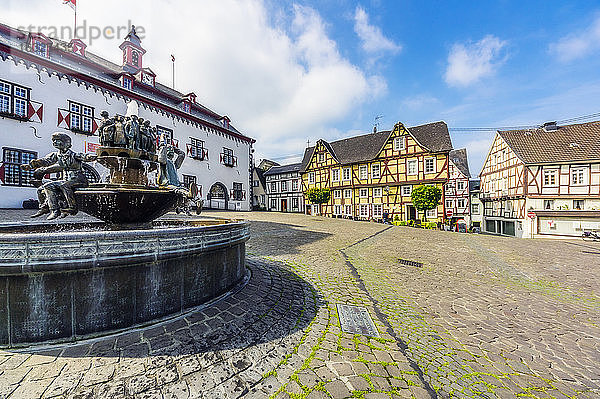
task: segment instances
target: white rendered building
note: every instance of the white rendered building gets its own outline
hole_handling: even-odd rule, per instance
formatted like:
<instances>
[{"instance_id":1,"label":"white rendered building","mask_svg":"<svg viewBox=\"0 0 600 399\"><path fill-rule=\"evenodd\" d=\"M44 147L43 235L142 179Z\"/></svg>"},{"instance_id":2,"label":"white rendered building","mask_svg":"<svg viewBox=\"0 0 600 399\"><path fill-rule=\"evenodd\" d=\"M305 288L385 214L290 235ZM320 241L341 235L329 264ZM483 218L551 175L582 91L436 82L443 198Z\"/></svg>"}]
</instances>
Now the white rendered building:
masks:
<instances>
[{"instance_id":1,"label":"white rendered building","mask_svg":"<svg viewBox=\"0 0 600 399\"><path fill-rule=\"evenodd\" d=\"M196 183L205 207L250 210L251 194L253 139L244 135L232 126L228 117L214 112L197 102L195 93L184 94L157 82L155 73L142 62L145 53L134 27L119 48L122 52L123 64L117 65L86 51L86 45L77 38L68 43L39 34L21 31L0 23L0 208L20 208L24 200L37 197L35 188L30 184L31 173L19 170L18 165L53 151L50 135L57 130L67 133L72 137L74 151L92 153L98 146L97 128L101 112L106 110L110 115L125 115L129 103L136 102L140 117L151 122L159 133L172 138L174 144L186 152L186 159L178 172L184 184ZM104 167L96 164L101 175Z\"/></svg>"}]
</instances>

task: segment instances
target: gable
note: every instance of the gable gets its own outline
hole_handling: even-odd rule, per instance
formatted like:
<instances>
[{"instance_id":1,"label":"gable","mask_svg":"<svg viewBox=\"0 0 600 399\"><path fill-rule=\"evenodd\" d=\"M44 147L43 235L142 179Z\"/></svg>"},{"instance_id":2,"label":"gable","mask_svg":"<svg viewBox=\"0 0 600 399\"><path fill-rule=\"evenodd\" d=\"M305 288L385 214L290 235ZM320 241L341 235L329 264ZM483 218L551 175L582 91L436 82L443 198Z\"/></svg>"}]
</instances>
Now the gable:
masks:
<instances>
[{"instance_id":1,"label":"gable","mask_svg":"<svg viewBox=\"0 0 600 399\"><path fill-rule=\"evenodd\" d=\"M403 124L399 122L394 127L389 136L377 154L376 159L381 159L396 156L422 152L427 150L420 146L411 133L405 128ZM394 149L394 143L396 138L400 138L404 140L404 150L399 151Z\"/></svg>"}]
</instances>

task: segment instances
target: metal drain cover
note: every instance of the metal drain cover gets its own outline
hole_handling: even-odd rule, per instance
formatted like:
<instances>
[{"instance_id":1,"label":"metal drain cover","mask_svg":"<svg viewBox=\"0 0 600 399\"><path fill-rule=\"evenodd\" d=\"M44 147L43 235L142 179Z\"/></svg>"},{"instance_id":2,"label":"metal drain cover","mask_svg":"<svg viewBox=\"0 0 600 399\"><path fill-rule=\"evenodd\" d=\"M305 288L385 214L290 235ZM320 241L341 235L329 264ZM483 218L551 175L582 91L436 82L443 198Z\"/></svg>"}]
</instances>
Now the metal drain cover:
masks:
<instances>
[{"instance_id":1,"label":"metal drain cover","mask_svg":"<svg viewBox=\"0 0 600 399\"><path fill-rule=\"evenodd\" d=\"M409 266L419 267L419 268L423 266L423 263L415 261L400 259L398 259L398 263Z\"/></svg>"},{"instance_id":2,"label":"metal drain cover","mask_svg":"<svg viewBox=\"0 0 600 399\"><path fill-rule=\"evenodd\" d=\"M363 307L343 304L337 304L337 310L340 322L341 330L348 333L365 335L374 337L378 337L380 336L376 327L367 309Z\"/></svg>"}]
</instances>

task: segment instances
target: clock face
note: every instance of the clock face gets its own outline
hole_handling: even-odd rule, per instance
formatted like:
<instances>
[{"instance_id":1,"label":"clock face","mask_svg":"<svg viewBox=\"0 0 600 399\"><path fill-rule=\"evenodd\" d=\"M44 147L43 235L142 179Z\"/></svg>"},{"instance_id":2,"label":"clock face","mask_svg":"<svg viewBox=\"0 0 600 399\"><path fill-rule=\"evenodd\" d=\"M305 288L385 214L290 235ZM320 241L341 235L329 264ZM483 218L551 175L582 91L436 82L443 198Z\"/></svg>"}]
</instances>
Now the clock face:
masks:
<instances>
[{"instance_id":1,"label":"clock face","mask_svg":"<svg viewBox=\"0 0 600 399\"><path fill-rule=\"evenodd\" d=\"M132 63L136 65L138 65L139 56L138 52L133 51L132 54Z\"/></svg>"},{"instance_id":2,"label":"clock face","mask_svg":"<svg viewBox=\"0 0 600 399\"><path fill-rule=\"evenodd\" d=\"M143 74L142 77L142 81L147 84L149 85L153 85L153 78L152 76L147 74Z\"/></svg>"}]
</instances>

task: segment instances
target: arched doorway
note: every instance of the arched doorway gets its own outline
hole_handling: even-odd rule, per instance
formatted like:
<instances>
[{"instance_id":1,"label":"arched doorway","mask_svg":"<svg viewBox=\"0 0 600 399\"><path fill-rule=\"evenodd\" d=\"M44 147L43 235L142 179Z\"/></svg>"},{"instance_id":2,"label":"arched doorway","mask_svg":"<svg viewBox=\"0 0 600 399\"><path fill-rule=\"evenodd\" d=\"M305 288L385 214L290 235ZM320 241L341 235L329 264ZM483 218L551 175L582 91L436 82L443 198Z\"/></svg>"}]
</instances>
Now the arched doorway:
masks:
<instances>
[{"instance_id":1,"label":"arched doorway","mask_svg":"<svg viewBox=\"0 0 600 399\"><path fill-rule=\"evenodd\" d=\"M207 200L208 204L207 208L214 209L228 209L228 194L226 186L222 183L216 181L211 187L207 195Z\"/></svg>"}]
</instances>

